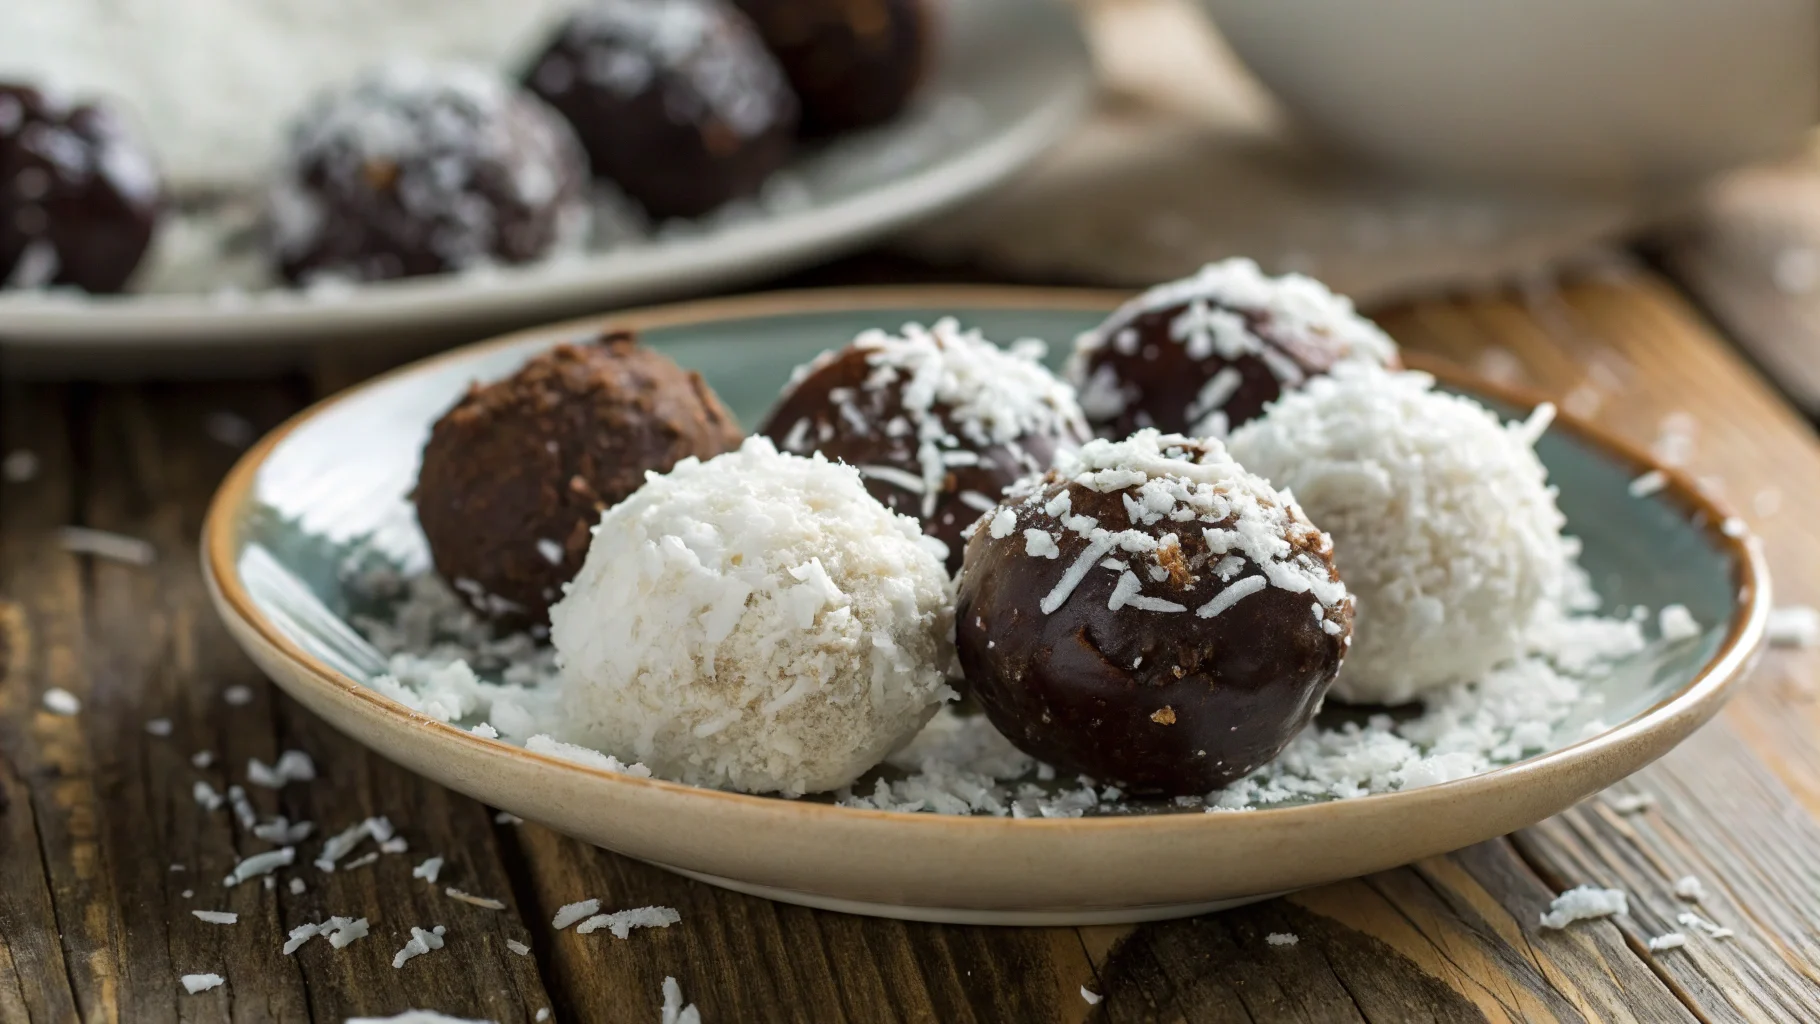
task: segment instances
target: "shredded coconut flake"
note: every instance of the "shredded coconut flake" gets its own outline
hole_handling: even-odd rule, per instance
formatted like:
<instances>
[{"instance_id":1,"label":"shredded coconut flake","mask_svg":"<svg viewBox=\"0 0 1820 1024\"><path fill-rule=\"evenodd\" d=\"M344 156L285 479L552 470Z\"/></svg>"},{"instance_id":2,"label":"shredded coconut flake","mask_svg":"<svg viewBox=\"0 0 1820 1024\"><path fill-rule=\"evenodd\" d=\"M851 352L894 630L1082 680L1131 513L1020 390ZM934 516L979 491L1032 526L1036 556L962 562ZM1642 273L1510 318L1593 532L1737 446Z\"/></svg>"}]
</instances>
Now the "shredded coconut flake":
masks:
<instances>
[{"instance_id":1,"label":"shredded coconut flake","mask_svg":"<svg viewBox=\"0 0 1820 1024\"><path fill-rule=\"evenodd\" d=\"M395 969L402 968L406 962L413 958L444 947L445 926L437 925L429 931L416 927L410 928L411 937L407 942L394 956L392 964Z\"/></svg>"},{"instance_id":2,"label":"shredded coconut flake","mask_svg":"<svg viewBox=\"0 0 1820 1024\"><path fill-rule=\"evenodd\" d=\"M1669 643L1677 643L1699 637L1702 631L1701 627L1686 607L1679 604L1671 604L1662 608L1659 613L1659 628L1662 639Z\"/></svg>"},{"instance_id":3,"label":"shredded coconut flake","mask_svg":"<svg viewBox=\"0 0 1820 1024\"><path fill-rule=\"evenodd\" d=\"M661 1010L660 1024L702 1024L698 1009L692 1005L685 1005L680 987L675 978L666 976L662 984L663 1002Z\"/></svg>"},{"instance_id":4,"label":"shredded coconut flake","mask_svg":"<svg viewBox=\"0 0 1820 1024\"><path fill-rule=\"evenodd\" d=\"M1800 605L1774 607L1770 615L1767 629L1769 642L1774 646L1808 648L1820 645L1820 612L1810 606Z\"/></svg>"},{"instance_id":5,"label":"shredded coconut flake","mask_svg":"<svg viewBox=\"0 0 1820 1024\"><path fill-rule=\"evenodd\" d=\"M84 555L135 566L147 566L156 561L156 549L145 540L107 531L66 525L57 531L58 544L64 550L73 554Z\"/></svg>"},{"instance_id":6,"label":"shredded coconut flake","mask_svg":"<svg viewBox=\"0 0 1820 1024\"><path fill-rule=\"evenodd\" d=\"M82 706L80 699L65 689L58 687L53 687L46 690L42 697L42 705L49 713L67 717L74 716L80 713Z\"/></svg>"},{"instance_id":7,"label":"shredded coconut flake","mask_svg":"<svg viewBox=\"0 0 1820 1024\"><path fill-rule=\"evenodd\" d=\"M1299 936L1293 933L1271 933L1266 936L1267 943L1272 946L1296 946L1299 942Z\"/></svg>"},{"instance_id":8,"label":"shredded coconut flake","mask_svg":"<svg viewBox=\"0 0 1820 1024\"><path fill-rule=\"evenodd\" d=\"M1080 993L1084 1001L1090 1006L1099 1004L1102 1000L1103 996L1090 990L1084 985L1080 988Z\"/></svg>"},{"instance_id":9,"label":"shredded coconut flake","mask_svg":"<svg viewBox=\"0 0 1820 1024\"><path fill-rule=\"evenodd\" d=\"M425 880L433 885L436 883L445 859L438 856L428 858L413 869L413 877Z\"/></svg>"},{"instance_id":10,"label":"shredded coconut flake","mask_svg":"<svg viewBox=\"0 0 1820 1024\"><path fill-rule=\"evenodd\" d=\"M557 912L552 921L553 929L560 931L599 912L601 903L596 897L564 905Z\"/></svg>"},{"instance_id":11,"label":"shredded coconut flake","mask_svg":"<svg viewBox=\"0 0 1820 1024\"><path fill-rule=\"evenodd\" d=\"M219 925L233 925L238 923L238 913L206 910L193 910L191 914L204 923Z\"/></svg>"},{"instance_id":12,"label":"shredded coconut flake","mask_svg":"<svg viewBox=\"0 0 1820 1024\"><path fill-rule=\"evenodd\" d=\"M189 994L196 994L220 987L225 984L225 979L217 974L208 973L204 974L185 974L180 977L180 983Z\"/></svg>"},{"instance_id":13,"label":"shredded coconut flake","mask_svg":"<svg viewBox=\"0 0 1820 1024\"><path fill-rule=\"evenodd\" d=\"M224 886L232 887L256 877L266 876L280 868L291 866L295 859L295 849L289 846L280 849L250 856L238 862L232 873L224 879Z\"/></svg>"},{"instance_id":14,"label":"shredded coconut flake","mask_svg":"<svg viewBox=\"0 0 1820 1024\"><path fill-rule=\"evenodd\" d=\"M1684 927L1696 929L1716 940L1730 938L1735 934L1733 930L1719 925L1693 912L1682 912L1676 916L1676 921Z\"/></svg>"},{"instance_id":15,"label":"shredded coconut flake","mask_svg":"<svg viewBox=\"0 0 1820 1024\"><path fill-rule=\"evenodd\" d=\"M505 910L507 905L496 899L476 896L453 887L447 887L444 894L452 899L486 909L495 910Z\"/></svg>"},{"instance_id":16,"label":"shredded coconut flake","mask_svg":"<svg viewBox=\"0 0 1820 1024\"><path fill-rule=\"evenodd\" d=\"M1601 888L1594 886L1580 886L1560 894L1540 917L1541 927L1548 929L1564 929L1574 922L1611 916L1628 914L1628 897L1622 890Z\"/></svg>"},{"instance_id":17,"label":"shredded coconut flake","mask_svg":"<svg viewBox=\"0 0 1820 1024\"><path fill-rule=\"evenodd\" d=\"M1706 893L1703 885L1697 877L1690 875L1677 879L1673 886L1673 892L1679 898L1692 902L1701 902L1705 897Z\"/></svg>"},{"instance_id":18,"label":"shredded coconut flake","mask_svg":"<svg viewBox=\"0 0 1820 1024\"><path fill-rule=\"evenodd\" d=\"M1679 932L1671 932L1658 936L1652 937L1647 940L1647 948L1653 952L1670 950L1684 947L1687 941L1685 935Z\"/></svg>"},{"instance_id":19,"label":"shredded coconut flake","mask_svg":"<svg viewBox=\"0 0 1820 1024\"><path fill-rule=\"evenodd\" d=\"M578 934L588 934L604 928L620 939L628 938L633 928L666 928L681 921L680 914L673 908L658 906L648 906L592 916L576 925L575 929Z\"/></svg>"},{"instance_id":20,"label":"shredded coconut flake","mask_svg":"<svg viewBox=\"0 0 1820 1024\"><path fill-rule=\"evenodd\" d=\"M1662 470L1650 470L1632 480L1628 488L1631 495L1638 498L1648 497L1662 490L1666 485L1668 477Z\"/></svg>"},{"instance_id":21,"label":"shredded coconut flake","mask_svg":"<svg viewBox=\"0 0 1820 1024\"><path fill-rule=\"evenodd\" d=\"M172 721L167 718L155 718L147 721L144 727L146 732L150 735L161 738L171 736L174 730Z\"/></svg>"},{"instance_id":22,"label":"shredded coconut flake","mask_svg":"<svg viewBox=\"0 0 1820 1024\"><path fill-rule=\"evenodd\" d=\"M507 948L512 952L520 956L529 956L532 952L531 947L517 940L507 939L506 944Z\"/></svg>"}]
</instances>

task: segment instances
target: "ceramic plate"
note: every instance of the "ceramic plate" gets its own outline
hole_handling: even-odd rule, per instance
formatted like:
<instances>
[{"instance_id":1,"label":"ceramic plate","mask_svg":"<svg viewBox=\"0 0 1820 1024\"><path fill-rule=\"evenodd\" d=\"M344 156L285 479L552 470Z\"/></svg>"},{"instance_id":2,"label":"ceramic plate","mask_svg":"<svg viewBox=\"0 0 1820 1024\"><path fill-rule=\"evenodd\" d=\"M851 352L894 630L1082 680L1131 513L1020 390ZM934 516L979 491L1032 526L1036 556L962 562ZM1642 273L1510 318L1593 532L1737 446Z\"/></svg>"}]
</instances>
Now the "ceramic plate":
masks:
<instances>
[{"instance_id":1,"label":"ceramic plate","mask_svg":"<svg viewBox=\"0 0 1820 1024\"><path fill-rule=\"evenodd\" d=\"M280 289L227 300L203 295L137 295L93 299L59 294L0 293L0 340L12 359L34 366L59 366L102 349L232 347L456 331L469 338L518 324L762 278L856 247L989 188L1010 176L1068 130L1083 109L1092 87L1091 57L1070 6L1050 0L955 0L949 6L941 62L909 112L891 125L840 140L793 165L791 173L806 197L802 204L704 231L582 258L476 275L448 275L367 286L329 299Z\"/></svg>"},{"instance_id":2,"label":"ceramic plate","mask_svg":"<svg viewBox=\"0 0 1820 1024\"><path fill-rule=\"evenodd\" d=\"M1518 763L1446 784L1361 798L1238 813L1147 813L1062 819L966 818L876 811L719 792L604 772L527 752L418 715L361 684L378 665L344 618L361 599L341 582L340 567L350 550L374 551L410 572L428 560L406 500L429 426L471 380L505 376L530 353L610 324L641 329L649 343L703 374L749 426L764 412L795 365L867 328L952 315L1000 340L1036 336L1063 343L1101 318L1116 298L1102 293L945 288L771 295L691 304L539 329L444 355L372 381L304 412L251 450L223 484L204 529L205 572L221 615L248 653L298 701L382 755L464 793L599 845L728 887L796 903L914 919L1015 924L1130 921L1188 914L1395 866L1514 831L1583 800L1660 756L1715 712L1760 645L1768 609L1767 574L1756 541L1720 530L1725 515L1671 470L1666 488L1647 499L1631 496L1627 484L1651 466L1647 457L1567 419L1549 430L1539 445L1573 533L1585 540L1585 564L1609 606L1684 604L1705 627L1698 639L1632 656L1596 684L1602 730ZM1457 389L1474 393L1510 416L1528 411L1524 397L1415 360Z\"/></svg>"}]
</instances>

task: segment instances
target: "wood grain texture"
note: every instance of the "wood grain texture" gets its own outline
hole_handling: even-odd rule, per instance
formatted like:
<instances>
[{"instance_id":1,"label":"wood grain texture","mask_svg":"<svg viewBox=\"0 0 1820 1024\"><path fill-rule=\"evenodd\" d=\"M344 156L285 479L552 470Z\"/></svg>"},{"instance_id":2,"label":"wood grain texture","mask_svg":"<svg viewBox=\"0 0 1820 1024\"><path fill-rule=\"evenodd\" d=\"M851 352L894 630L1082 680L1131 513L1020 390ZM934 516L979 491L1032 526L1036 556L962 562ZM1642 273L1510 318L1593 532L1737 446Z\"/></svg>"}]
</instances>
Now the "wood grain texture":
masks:
<instances>
[{"instance_id":1,"label":"wood grain texture","mask_svg":"<svg viewBox=\"0 0 1820 1024\"><path fill-rule=\"evenodd\" d=\"M1820 1020L1820 894L1820 731L1813 652L1774 652L1721 720L1622 788L1654 796L1655 806L1629 817L1596 800L1518 835L1403 868L1200 919L1124 928L998 930L910 924L811 911L720 891L592 848L535 825L496 824L490 809L418 779L341 737L260 680L213 621L193 564L202 503L235 453L205 430L207 414L226 408L265 428L308 399L382 367L345 353L319 361L306 380L144 387L41 387L0 391L0 451L28 447L41 457L41 476L0 496L0 1020L332 1020L417 1006L501 1021L527 1021L546 1006L562 1021L655 1021L666 975L713 1021L773 1021L1643 1022ZM1383 312L1384 324L1407 345L1521 378L1632 438L1649 442L1670 412L1691 412L1698 424L1691 469L1727 494L1767 536L1783 600L1820 599L1820 543L1804 510L1820 506L1820 452L1808 427L1661 279L1638 272L1528 293L1423 303ZM221 789L287 748L310 752L322 776L316 783L250 792L260 811L318 823L299 859L314 857L322 837L372 813L391 816L411 851L330 876L300 864L307 891L219 886L237 856L266 849L225 811L202 812L188 792L198 777ZM557 906L592 896L610 910L661 903L679 909L682 923L622 939L550 927ZM1629 917L1544 932L1536 918L1558 888L1587 881L1623 886L1635 900ZM161 558L145 569L78 558L57 551L50 531L75 521L152 540ZM1739 935L1651 956L1643 945L1683 909L1671 887L1685 873L1707 883L1701 912ZM316 940L289 958L277 952L288 928L332 914L368 917L374 934L339 952ZM393 970L390 960L412 926L448 925L449 947ZM86 708L73 720L42 713L38 700L51 684L81 695ZM195 997L181 994L176 974L218 970L229 985ZM431 854L449 858L438 886L411 879L410 867ZM187 914L196 906L240 912L236 926L206 926ZM449 900L448 884L508 904L493 912ZM221 697L232 684L251 687L254 701L238 708ZM147 736L144 721L171 717L172 737ZM220 759L200 772L189 757L204 748ZM508 938L533 946L530 958L508 952ZM1298 936L1292 947L1267 942L1277 931Z\"/></svg>"}]
</instances>

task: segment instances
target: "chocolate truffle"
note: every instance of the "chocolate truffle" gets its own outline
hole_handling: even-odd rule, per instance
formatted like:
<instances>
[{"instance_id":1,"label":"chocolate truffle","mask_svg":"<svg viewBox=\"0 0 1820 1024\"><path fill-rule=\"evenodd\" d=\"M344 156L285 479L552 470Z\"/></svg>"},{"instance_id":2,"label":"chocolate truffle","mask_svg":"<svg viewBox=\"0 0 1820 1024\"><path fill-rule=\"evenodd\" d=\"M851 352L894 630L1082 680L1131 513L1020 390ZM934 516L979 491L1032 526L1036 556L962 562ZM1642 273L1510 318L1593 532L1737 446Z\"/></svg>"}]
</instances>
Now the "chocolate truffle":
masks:
<instances>
[{"instance_id":1,"label":"chocolate truffle","mask_svg":"<svg viewBox=\"0 0 1820 1024\"><path fill-rule=\"evenodd\" d=\"M1338 671L1351 637L1352 601L1333 566L1331 542L1290 499L1234 462L1219 442L1143 430L1120 442L1095 440L1064 456L1047 476L1024 482L974 528L957 588L957 649L970 691L999 731L1024 751L1060 769L1147 793L1202 794L1248 774L1272 759L1311 720Z\"/></svg>"},{"instance_id":2,"label":"chocolate truffle","mask_svg":"<svg viewBox=\"0 0 1820 1024\"><path fill-rule=\"evenodd\" d=\"M1397 367L1397 347L1385 333L1356 313L1350 301L1304 275L1267 278L1251 260L1231 259L1204 267L1197 275L1153 288L1119 308L1100 327L1081 336L1067 369L1092 426L1100 435L1118 438L1145 427L1197 436L1223 437L1230 429L1257 416L1270 401L1341 362L1358 361Z\"/></svg>"},{"instance_id":3,"label":"chocolate truffle","mask_svg":"<svg viewBox=\"0 0 1820 1024\"><path fill-rule=\"evenodd\" d=\"M149 247L160 209L162 188L159 172L143 145L108 107L72 103L25 85L0 83L0 288L69 285L97 294L121 291Z\"/></svg>"},{"instance_id":4,"label":"chocolate truffle","mask_svg":"<svg viewBox=\"0 0 1820 1024\"><path fill-rule=\"evenodd\" d=\"M777 58L801 102L803 126L808 134L827 135L874 125L898 115L926 74L938 27L933 0L736 0Z\"/></svg>"},{"instance_id":5,"label":"chocolate truffle","mask_svg":"<svg viewBox=\"0 0 1820 1024\"><path fill-rule=\"evenodd\" d=\"M696 372L684 371L665 356L638 345L631 333L618 332L586 345L563 344L532 358L514 375L490 384L475 384L434 426L424 451L413 502L438 572L483 613L510 621L544 622L548 608L581 565L600 514L640 488L648 471L664 472L686 457L707 458L736 447L743 436L733 417Z\"/></svg>"},{"instance_id":6,"label":"chocolate truffle","mask_svg":"<svg viewBox=\"0 0 1820 1024\"><path fill-rule=\"evenodd\" d=\"M270 194L272 240L281 273L295 284L317 280L370 281L455 271L483 265L526 263L584 243L588 218L585 159L569 127L540 101L486 70L459 66L432 66L406 62L387 65L318 98L294 121L280 173Z\"/></svg>"},{"instance_id":7,"label":"chocolate truffle","mask_svg":"<svg viewBox=\"0 0 1820 1024\"><path fill-rule=\"evenodd\" d=\"M730 5L712 0L592 0L567 21L527 74L527 84L569 120L585 147L595 175L610 180L657 218L701 215L733 199L751 195L791 156L799 106L778 66L747 19Z\"/></svg>"},{"instance_id":8,"label":"chocolate truffle","mask_svg":"<svg viewBox=\"0 0 1820 1024\"><path fill-rule=\"evenodd\" d=\"M962 530L997 504L1005 487L1027 475L1048 470L1056 454L1087 439L1073 391L1040 364L1041 342L1021 342L1008 351L944 318L929 329L911 323L897 336L876 329L798 369L780 402L759 430L786 451L802 455L817 451L858 468L873 496L893 510L920 519L926 532L946 544L950 572L960 568Z\"/></svg>"}]
</instances>

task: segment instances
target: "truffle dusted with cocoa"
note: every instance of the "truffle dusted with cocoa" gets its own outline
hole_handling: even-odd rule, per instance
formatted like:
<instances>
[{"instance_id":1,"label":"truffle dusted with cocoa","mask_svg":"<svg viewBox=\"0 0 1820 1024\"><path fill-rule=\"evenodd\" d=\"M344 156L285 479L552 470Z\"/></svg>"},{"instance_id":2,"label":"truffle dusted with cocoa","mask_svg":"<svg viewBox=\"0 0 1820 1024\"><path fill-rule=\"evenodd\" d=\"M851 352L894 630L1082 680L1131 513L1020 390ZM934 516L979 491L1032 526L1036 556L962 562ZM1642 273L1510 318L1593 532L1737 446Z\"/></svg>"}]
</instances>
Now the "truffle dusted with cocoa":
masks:
<instances>
[{"instance_id":1,"label":"truffle dusted with cocoa","mask_svg":"<svg viewBox=\"0 0 1820 1024\"><path fill-rule=\"evenodd\" d=\"M1191 277L1153 288L1116 310L1101 326L1081 336L1066 370L1092 426L1102 436L1119 438L1145 427L1197 436L1224 437L1228 430L1257 416L1270 401L1344 362L1357 361L1392 367L1400 365L1395 344L1379 328L1356 313L1350 301L1305 275L1265 276L1251 259L1231 259L1207 266Z\"/></svg>"},{"instance_id":2,"label":"truffle dusted with cocoa","mask_svg":"<svg viewBox=\"0 0 1820 1024\"><path fill-rule=\"evenodd\" d=\"M1048 470L1055 455L1086 440L1086 430L1072 390L1040 364L1041 342L1020 342L1006 350L946 318L930 328L909 324L897 336L876 329L802 367L760 430L786 451L804 455L817 451L858 468L872 494L891 509L920 519L926 532L947 544L949 570L959 569L962 531L983 513L995 507L1005 487L1027 475Z\"/></svg>"},{"instance_id":3,"label":"truffle dusted with cocoa","mask_svg":"<svg viewBox=\"0 0 1820 1024\"><path fill-rule=\"evenodd\" d=\"M997 728L1024 751L1059 768L1142 792L1201 794L1242 777L1274 758L1316 713L1350 643L1352 602L1333 565L1331 542L1290 499L1233 461L1220 443L1143 430L1122 442L1097 440L1061 457L1049 475L1021 483L1002 505L974 527L957 587L957 648L970 691Z\"/></svg>"},{"instance_id":4,"label":"truffle dusted with cocoa","mask_svg":"<svg viewBox=\"0 0 1820 1024\"><path fill-rule=\"evenodd\" d=\"M590 344L564 344L533 357L514 375L490 384L477 384L435 424L425 449L413 501L438 571L479 610L496 618L541 621L587 553L591 531L604 512L643 485L647 472L665 472L685 457L707 458L737 447L743 436L734 418L696 372L684 371L662 354L638 345L632 334L619 331Z\"/></svg>"}]
</instances>

